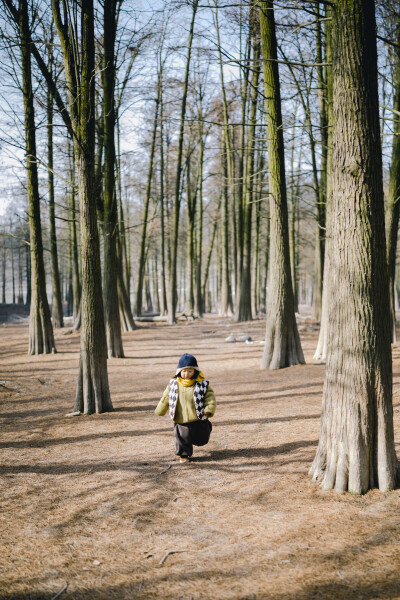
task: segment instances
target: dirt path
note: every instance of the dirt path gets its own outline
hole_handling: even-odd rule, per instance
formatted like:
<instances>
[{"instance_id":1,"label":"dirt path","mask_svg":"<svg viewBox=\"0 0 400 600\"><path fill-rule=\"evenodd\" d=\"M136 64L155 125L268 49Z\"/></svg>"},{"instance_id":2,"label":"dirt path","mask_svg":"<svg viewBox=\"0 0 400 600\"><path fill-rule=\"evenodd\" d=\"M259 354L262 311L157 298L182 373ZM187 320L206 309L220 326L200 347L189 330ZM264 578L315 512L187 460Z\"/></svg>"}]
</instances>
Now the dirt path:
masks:
<instances>
[{"instance_id":1,"label":"dirt path","mask_svg":"<svg viewBox=\"0 0 400 600\"><path fill-rule=\"evenodd\" d=\"M362 497L324 492L310 481L307 473L317 445L324 366L312 363L317 331L301 332L307 365L274 372L259 371L264 326L262 322L239 324L216 318L171 327L161 324L144 324L137 331L124 335L125 360L109 360L110 382L115 413L88 417L64 417L72 410L77 369L79 341L77 333L56 332L58 355L27 357L28 326L24 324L0 328L1 468L1 494L0 599L51 599L68 584L60 600L119 599L221 600L226 599L400 599L400 491L382 494L375 490ZM179 465L174 457L174 441L169 417L157 418L153 410L174 369L181 352L192 352L215 390L218 402L210 445L195 451L196 460L188 465ZM399 434L400 347L394 347L395 426L398 456ZM249 333L256 342L252 344L223 342L228 334Z\"/></svg>"}]
</instances>

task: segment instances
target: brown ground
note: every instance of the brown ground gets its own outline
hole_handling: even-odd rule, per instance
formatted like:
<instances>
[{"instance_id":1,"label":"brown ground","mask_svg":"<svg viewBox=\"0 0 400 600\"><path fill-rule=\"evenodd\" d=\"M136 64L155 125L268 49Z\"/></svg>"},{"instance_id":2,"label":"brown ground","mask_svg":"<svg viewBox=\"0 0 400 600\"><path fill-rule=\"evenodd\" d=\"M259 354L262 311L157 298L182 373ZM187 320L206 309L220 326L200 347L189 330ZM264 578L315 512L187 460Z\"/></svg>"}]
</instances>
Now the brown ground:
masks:
<instances>
[{"instance_id":1,"label":"brown ground","mask_svg":"<svg viewBox=\"0 0 400 600\"><path fill-rule=\"evenodd\" d=\"M263 599L351 599L400 598L400 490L385 494L375 490L362 497L324 491L310 481L307 473L317 445L324 366L311 361L318 333L305 327L301 335L308 365L272 372L259 371L264 325L261 321L239 325L211 316L204 320L172 327L148 322L135 332L124 334L125 360L109 360L110 382L115 413L94 416L64 417L72 410L78 361L78 334L65 331L56 332L58 355L27 357L28 331L26 323L3 326L0 331L0 391L2 424L0 598L14 599L52 599L68 584L60 599L172 599L176 600ZM170 419L155 417L153 410L181 355L185 350L194 353L216 392L218 403L210 445L196 450L194 463L179 466L174 457L174 441ZM400 383L400 347L394 347L394 397L396 442L400 441L399 387ZM223 342L228 333L249 333L256 342L252 344ZM166 552L177 551L160 564Z\"/></svg>"}]
</instances>

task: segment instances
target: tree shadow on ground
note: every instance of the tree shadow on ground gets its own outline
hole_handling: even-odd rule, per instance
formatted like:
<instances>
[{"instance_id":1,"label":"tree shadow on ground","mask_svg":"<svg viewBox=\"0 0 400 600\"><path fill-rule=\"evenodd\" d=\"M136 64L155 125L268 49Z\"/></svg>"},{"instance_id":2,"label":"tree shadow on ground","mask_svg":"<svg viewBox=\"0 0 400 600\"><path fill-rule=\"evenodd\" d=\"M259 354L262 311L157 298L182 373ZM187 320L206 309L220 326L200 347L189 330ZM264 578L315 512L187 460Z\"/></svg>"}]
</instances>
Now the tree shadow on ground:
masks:
<instances>
[{"instance_id":1,"label":"tree shadow on ground","mask_svg":"<svg viewBox=\"0 0 400 600\"><path fill-rule=\"evenodd\" d=\"M132 460L109 461L85 461L72 464L57 463L47 464L23 464L1 465L0 474L32 473L49 475L87 472L104 472L121 470L126 471L138 471L144 473L161 475L159 458L136 461ZM238 449L211 450L208 456L199 456L195 458L194 465L198 464L206 467L215 468L214 463L233 461L251 458L269 458L288 454L302 448L316 446L318 440L302 440L271 447L258 447ZM120 437L128 437L126 433L120 432ZM293 463L298 460L293 457ZM161 430L164 434L167 430ZM79 441L75 437L74 441Z\"/></svg>"}]
</instances>

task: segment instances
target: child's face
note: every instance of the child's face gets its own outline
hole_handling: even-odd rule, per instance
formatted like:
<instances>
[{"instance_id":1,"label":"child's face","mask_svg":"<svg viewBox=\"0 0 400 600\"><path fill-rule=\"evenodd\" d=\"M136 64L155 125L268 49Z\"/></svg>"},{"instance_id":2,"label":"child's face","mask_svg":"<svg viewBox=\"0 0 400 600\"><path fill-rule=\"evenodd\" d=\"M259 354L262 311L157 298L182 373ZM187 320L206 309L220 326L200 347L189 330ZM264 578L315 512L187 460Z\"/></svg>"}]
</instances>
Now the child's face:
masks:
<instances>
[{"instance_id":1,"label":"child's face","mask_svg":"<svg viewBox=\"0 0 400 600\"><path fill-rule=\"evenodd\" d=\"M179 375L182 379L191 379L194 377L195 369L193 368L188 367L183 369L182 369Z\"/></svg>"}]
</instances>

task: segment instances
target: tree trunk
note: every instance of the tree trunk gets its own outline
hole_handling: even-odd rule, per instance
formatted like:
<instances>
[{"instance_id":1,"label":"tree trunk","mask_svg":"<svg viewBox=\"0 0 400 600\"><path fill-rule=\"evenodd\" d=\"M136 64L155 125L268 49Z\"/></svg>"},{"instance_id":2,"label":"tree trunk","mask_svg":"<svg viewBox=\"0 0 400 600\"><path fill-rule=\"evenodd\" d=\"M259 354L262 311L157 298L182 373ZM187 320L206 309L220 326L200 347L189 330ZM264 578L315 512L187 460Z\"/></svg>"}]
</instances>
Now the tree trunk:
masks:
<instances>
[{"instance_id":1,"label":"tree trunk","mask_svg":"<svg viewBox=\"0 0 400 600\"><path fill-rule=\"evenodd\" d=\"M115 179L115 105L114 99L115 89L115 49L116 13L117 0L104 0L104 66L102 72L104 132L104 302L106 335L108 356L120 358L124 356L122 340L117 285L117 265L116 242L118 234L118 216Z\"/></svg>"},{"instance_id":2,"label":"tree trunk","mask_svg":"<svg viewBox=\"0 0 400 600\"><path fill-rule=\"evenodd\" d=\"M188 86L190 62L194 29L194 24L199 0L194 0L192 7L192 17L189 36L185 75L181 108L180 129L178 144L177 169L176 168L175 191L174 215L173 236L173 244L171 262L171 266L169 276L168 303L168 324L175 324L175 318L177 298L177 266L178 244L179 225L180 209L181 187L182 158L183 150L183 143Z\"/></svg>"},{"instance_id":3,"label":"tree trunk","mask_svg":"<svg viewBox=\"0 0 400 600\"><path fill-rule=\"evenodd\" d=\"M49 200L49 213L50 235L52 273L52 318L54 327L59 328L63 328L63 310L61 293L60 278L58 260L57 240L55 218L54 193L53 155L53 97L51 92L48 88L47 95L48 155L48 178ZM52 69L52 48L49 49L50 68ZM54 40L52 35L51 42Z\"/></svg>"},{"instance_id":4,"label":"tree trunk","mask_svg":"<svg viewBox=\"0 0 400 600\"><path fill-rule=\"evenodd\" d=\"M393 116L394 121L393 126L392 156L391 160L390 173L388 203L387 244L387 258L389 278L390 301L390 305L392 328L392 342L396 342L396 338L395 297L394 299L395 289L396 253L397 249L398 232L400 209L400 103L400 19L397 24L397 46L394 51L395 54L394 89L393 107L394 111Z\"/></svg>"},{"instance_id":5,"label":"tree trunk","mask_svg":"<svg viewBox=\"0 0 400 600\"><path fill-rule=\"evenodd\" d=\"M242 271L240 279L240 294L236 321L252 320L251 301L251 269L252 247L252 218L253 196L255 141L255 131L257 112L258 86L260 67L259 61L260 47L258 32L254 31L253 54L253 63L252 67L253 71L250 116L250 124L247 139L247 143L248 149L247 153L246 166L245 206L243 207L244 225L243 248L243 262ZM257 27L254 23L253 28Z\"/></svg>"},{"instance_id":6,"label":"tree trunk","mask_svg":"<svg viewBox=\"0 0 400 600\"><path fill-rule=\"evenodd\" d=\"M280 91L274 16L272 0L260 1L260 18L267 122L269 166L270 224L270 241L266 331L264 352L261 368L277 369L305 362L301 346L295 318L289 251L288 215L286 193L283 134L282 125Z\"/></svg>"},{"instance_id":7,"label":"tree trunk","mask_svg":"<svg viewBox=\"0 0 400 600\"><path fill-rule=\"evenodd\" d=\"M221 263L222 263L220 283L219 310L219 314L223 316L231 316L233 313L233 306L231 294L229 260L229 192L228 157L226 138L221 141L222 150L221 157L223 176L223 217L221 223L222 238L221 249Z\"/></svg>"},{"instance_id":8,"label":"tree trunk","mask_svg":"<svg viewBox=\"0 0 400 600\"><path fill-rule=\"evenodd\" d=\"M202 108L200 108L199 117L199 142L200 146L199 163L199 178L198 187L199 205L197 221L197 247L196 258L195 281L196 288L195 291L195 314L200 317L202 316L204 309L204 304L202 294L201 280L202 276L202 261L203 239L203 172L204 154L205 140L203 132L203 122Z\"/></svg>"},{"instance_id":9,"label":"tree trunk","mask_svg":"<svg viewBox=\"0 0 400 600\"><path fill-rule=\"evenodd\" d=\"M336 0L332 13L333 126L332 188L331 193L331 258L330 275L333 290L329 304L328 354L324 388L319 446L310 472L314 480L321 481L324 488L361 494L376 486L383 491L395 488L397 462L394 445L392 397L392 372L389 312L389 292L385 251L384 206L378 104L376 36L373 0Z\"/></svg>"},{"instance_id":10,"label":"tree trunk","mask_svg":"<svg viewBox=\"0 0 400 600\"><path fill-rule=\"evenodd\" d=\"M326 197L325 212L325 251L322 302L319 337L317 347L313 358L320 361L325 362L328 354L328 338L329 320L328 315L331 293L330 260L331 226L331 213L330 209L331 195L332 151L333 106L332 101L332 68L328 67L326 76L327 84L326 88L327 94L327 122L328 126L327 147ZM331 8L327 6L326 15L328 19L325 30L326 38L326 62L332 63L332 39Z\"/></svg>"},{"instance_id":11,"label":"tree trunk","mask_svg":"<svg viewBox=\"0 0 400 600\"><path fill-rule=\"evenodd\" d=\"M29 42L29 31L28 8L26 1L19 0L19 26L24 106L26 155L27 169L31 263L31 294L29 340L28 354L38 354L56 352L55 347L49 307L47 301L40 214L40 204L36 152L36 136L31 71L31 60Z\"/></svg>"},{"instance_id":12,"label":"tree trunk","mask_svg":"<svg viewBox=\"0 0 400 600\"><path fill-rule=\"evenodd\" d=\"M59 35L63 53L65 69L69 90L70 111L74 129L74 150L78 176L82 269L81 328L79 373L74 410L88 414L105 412L113 410L109 389L107 366L107 353L101 280L100 252L96 210L95 153L95 75L94 16L93 0L85 0L81 6L81 37L80 48L81 64L80 81L76 81L76 73L72 45L78 44L78 40L68 37L74 33L68 25L68 13L64 13L65 23L61 19L59 0L52 0L53 15Z\"/></svg>"},{"instance_id":13,"label":"tree trunk","mask_svg":"<svg viewBox=\"0 0 400 600\"><path fill-rule=\"evenodd\" d=\"M2 264L2 303L5 304L6 302L6 297L5 293L6 287L6 264L7 254L6 241L4 237L3 241Z\"/></svg>"},{"instance_id":14,"label":"tree trunk","mask_svg":"<svg viewBox=\"0 0 400 600\"><path fill-rule=\"evenodd\" d=\"M141 316L142 312L143 285L145 274L146 238L148 215L151 193L155 149L157 130L160 99L160 73L158 79L156 103L153 124L152 140L151 144L145 197L143 220L140 249L136 294L136 304L135 311L137 316Z\"/></svg>"}]
</instances>

